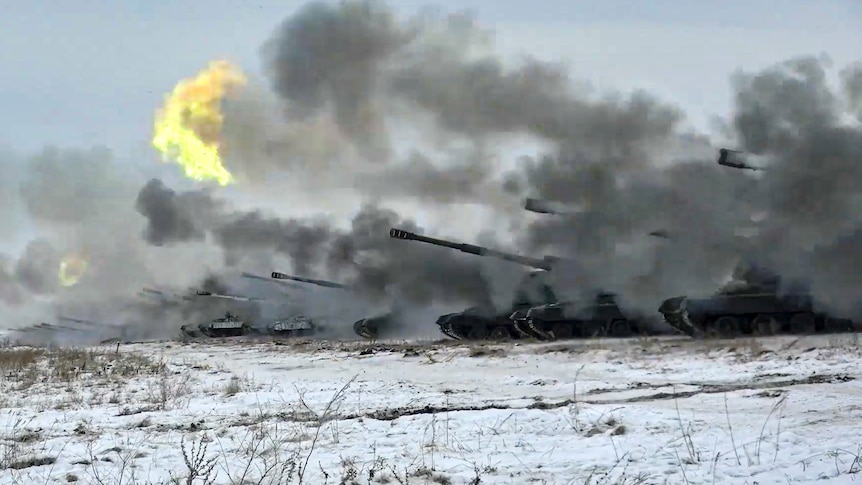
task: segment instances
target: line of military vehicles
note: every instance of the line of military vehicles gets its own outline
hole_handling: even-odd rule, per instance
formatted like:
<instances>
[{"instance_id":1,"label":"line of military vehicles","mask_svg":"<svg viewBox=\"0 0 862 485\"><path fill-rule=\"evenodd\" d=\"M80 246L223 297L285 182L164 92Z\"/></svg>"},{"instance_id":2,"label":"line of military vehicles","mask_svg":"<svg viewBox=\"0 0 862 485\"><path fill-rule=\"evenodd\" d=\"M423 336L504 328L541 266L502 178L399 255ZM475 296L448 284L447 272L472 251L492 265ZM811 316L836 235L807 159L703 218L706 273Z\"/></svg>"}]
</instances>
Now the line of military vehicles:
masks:
<instances>
[{"instance_id":1,"label":"line of military vehicles","mask_svg":"<svg viewBox=\"0 0 862 485\"><path fill-rule=\"evenodd\" d=\"M389 234L392 238L443 247L478 256L497 258L530 268L518 285L510 307L503 310L478 306L440 316L435 322L442 333L455 340L535 340L544 341L604 337L621 338L646 335L681 334L694 338L732 338L745 335L809 334L854 332L858 329L852 320L834 317L817 309L816 303L807 290L786 291L778 274L753 264L741 264L734 273L734 280L718 290L712 297L698 299L680 295L661 302L657 312L670 329L663 331L644 323L651 319L643 315L626 315L616 302L616 294L598 291L590 303L559 300L547 278L562 260L554 257L535 258L498 251L480 246L430 237L392 227ZM328 318L314 318L298 314L275 320L261 328L231 312L226 312L223 316L199 324L183 325L180 330L184 338L217 338L259 335L278 337L309 337L326 333ZM366 339L385 338L398 328L403 312L397 309L372 317L360 319L353 324L354 334ZM301 283L338 291L352 291L349 286L330 281L300 277L273 271L269 278L248 273L241 276L298 289ZM215 298L259 303L265 299L201 290L191 295L181 295L145 288L142 293L165 302L203 298ZM527 198L523 208L531 212L565 216L567 211L548 201ZM735 151L721 148L718 163L736 169L761 170L734 157ZM75 327L41 323L25 331L79 330ZM95 327L108 325L81 319L59 317L66 322ZM649 235L667 239L672 237L660 229Z\"/></svg>"}]
</instances>

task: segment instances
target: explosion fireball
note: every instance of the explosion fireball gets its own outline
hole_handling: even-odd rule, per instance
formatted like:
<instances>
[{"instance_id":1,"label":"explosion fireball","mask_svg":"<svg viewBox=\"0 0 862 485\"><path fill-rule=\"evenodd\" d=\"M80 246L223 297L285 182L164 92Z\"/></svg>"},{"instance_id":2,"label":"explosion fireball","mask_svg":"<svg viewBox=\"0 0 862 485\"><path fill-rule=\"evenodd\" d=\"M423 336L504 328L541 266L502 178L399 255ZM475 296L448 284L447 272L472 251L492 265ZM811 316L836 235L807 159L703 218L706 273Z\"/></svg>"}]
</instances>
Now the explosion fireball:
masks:
<instances>
[{"instance_id":1,"label":"explosion fireball","mask_svg":"<svg viewBox=\"0 0 862 485\"><path fill-rule=\"evenodd\" d=\"M58 276L59 281L62 286L68 287L73 286L78 283L85 272L87 267L87 261L82 257L78 255L68 255L60 262Z\"/></svg>"},{"instance_id":2,"label":"explosion fireball","mask_svg":"<svg viewBox=\"0 0 862 485\"><path fill-rule=\"evenodd\" d=\"M225 61L215 61L193 78L180 81L166 98L163 107L157 111L152 145L162 154L164 161L172 160L181 165L187 177L196 180L214 180L223 186L233 183L233 176L223 165L219 151L219 144L223 121L221 102L232 90L246 84L246 78L240 69Z\"/></svg>"}]
</instances>

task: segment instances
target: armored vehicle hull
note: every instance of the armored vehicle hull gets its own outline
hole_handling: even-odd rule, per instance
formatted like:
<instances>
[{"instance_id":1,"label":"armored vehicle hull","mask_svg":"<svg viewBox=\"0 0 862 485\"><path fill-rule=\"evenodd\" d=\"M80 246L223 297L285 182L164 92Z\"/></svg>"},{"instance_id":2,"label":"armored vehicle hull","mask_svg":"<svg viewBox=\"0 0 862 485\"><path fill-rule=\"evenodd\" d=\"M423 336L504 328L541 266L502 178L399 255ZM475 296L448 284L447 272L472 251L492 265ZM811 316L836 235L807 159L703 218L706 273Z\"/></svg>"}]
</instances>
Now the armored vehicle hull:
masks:
<instances>
[{"instance_id":1,"label":"armored vehicle hull","mask_svg":"<svg viewBox=\"0 0 862 485\"><path fill-rule=\"evenodd\" d=\"M393 329L395 317L393 313L387 313L379 316L364 318L357 321L353 324L354 333L366 339L376 339L387 334Z\"/></svg>"},{"instance_id":2,"label":"armored vehicle hull","mask_svg":"<svg viewBox=\"0 0 862 485\"><path fill-rule=\"evenodd\" d=\"M747 335L809 334L850 332L856 330L856 326L851 319L836 318L826 313L817 311L810 295L804 294L792 294L784 295L769 292L765 293L731 294L721 294L705 299L694 299L683 296L668 299L663 302L659 310L665 321L674 329L693 338L732 338Z\"/></svg>"},{"instance_id":3,"label":"armored vehicle hull","mask_svg":"<svg viewBox=\"0 0 862 485\"><path fill-rule=\"evenodd\" d=\"M520 332L515 326L515 322L510 318L511 312L507 312L495 314L478 307L473 307L464 311L442 315L437 319L436 323L444 335L457 340L497 340L497 341L522 339L531 335ZM525 307L522 311L526 311Z\"/></svg>"},{"instance_id":4,"label":"armored vehicle hull","mask_svg":"<svg viewBox=\"0 0 862 485\"><path fill-rule=\"evenodd\" d=\"M511 317L518 331L540 340L558 340L603 337L622 338L652 334L657 332L642 327L639 320L627 317L618 306L614 295L606 293L598 294L593 303L585 306L574 302L562 302L530 308L525 312L515 312Z\"/></svg>"},{"instance_id":5,"label":"armored vehicle hull","mask_svg":"<svg viewBox=\"0 0 862 485\"><path fill-rule=\"evenodd\" d=\"M303 315L300 315L278 320L267 326L266 333L271 336L278 337L308 337L313 336L318 333L319 329L313 320Z\"/></svg>"}]
</instances>

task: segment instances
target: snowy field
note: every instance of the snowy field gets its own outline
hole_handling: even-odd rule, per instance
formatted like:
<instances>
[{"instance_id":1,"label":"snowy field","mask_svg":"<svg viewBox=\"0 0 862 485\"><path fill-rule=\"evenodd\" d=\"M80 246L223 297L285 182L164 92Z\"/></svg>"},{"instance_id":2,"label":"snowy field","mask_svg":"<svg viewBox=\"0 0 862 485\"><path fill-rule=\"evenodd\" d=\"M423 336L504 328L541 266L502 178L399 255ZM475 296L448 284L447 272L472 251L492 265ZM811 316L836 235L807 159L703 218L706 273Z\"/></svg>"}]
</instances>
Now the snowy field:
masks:
<instances>
[{"instance_id":1,"label":"snowy field","mask_svg":"<svg viewBox=\"0 0 862 485\"><path fill-rule=\"evenodd\" d=\"M702 342L673 339L643 339L546 344L303 342L232 342L135 344L84 349L2 348L0 480L3 484L79 483L86 484L226 484L230 483L383 484L692 484L853 483L862 467L862 388L858 380L862 350L854 334L841 336Z\"/></svg>"}]
</instances>

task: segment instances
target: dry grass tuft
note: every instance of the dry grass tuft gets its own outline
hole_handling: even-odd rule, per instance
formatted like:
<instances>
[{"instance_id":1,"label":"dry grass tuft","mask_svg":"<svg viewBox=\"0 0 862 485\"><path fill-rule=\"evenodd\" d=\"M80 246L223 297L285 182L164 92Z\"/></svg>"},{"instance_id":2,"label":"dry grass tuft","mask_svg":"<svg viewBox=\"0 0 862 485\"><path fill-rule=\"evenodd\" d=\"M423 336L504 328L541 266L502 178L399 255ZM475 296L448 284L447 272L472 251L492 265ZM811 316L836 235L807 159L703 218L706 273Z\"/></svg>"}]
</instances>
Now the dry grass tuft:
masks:
<instances>
[{"instance_id":1,"label":"dry grass tuft","mask_svg":"<svg viewBox=\"0 0 862 485\"><path fill-rule=\"evenodd\" d=\"M166 367L164 363L139 354L63 348L49 349L22 347L0 348L0 374L3 384L11 383L26 387L40 383L65 384L84 379L96 379L120 380L138 376L157 375L165 371Z\"/></svg>"}]
</instances>

